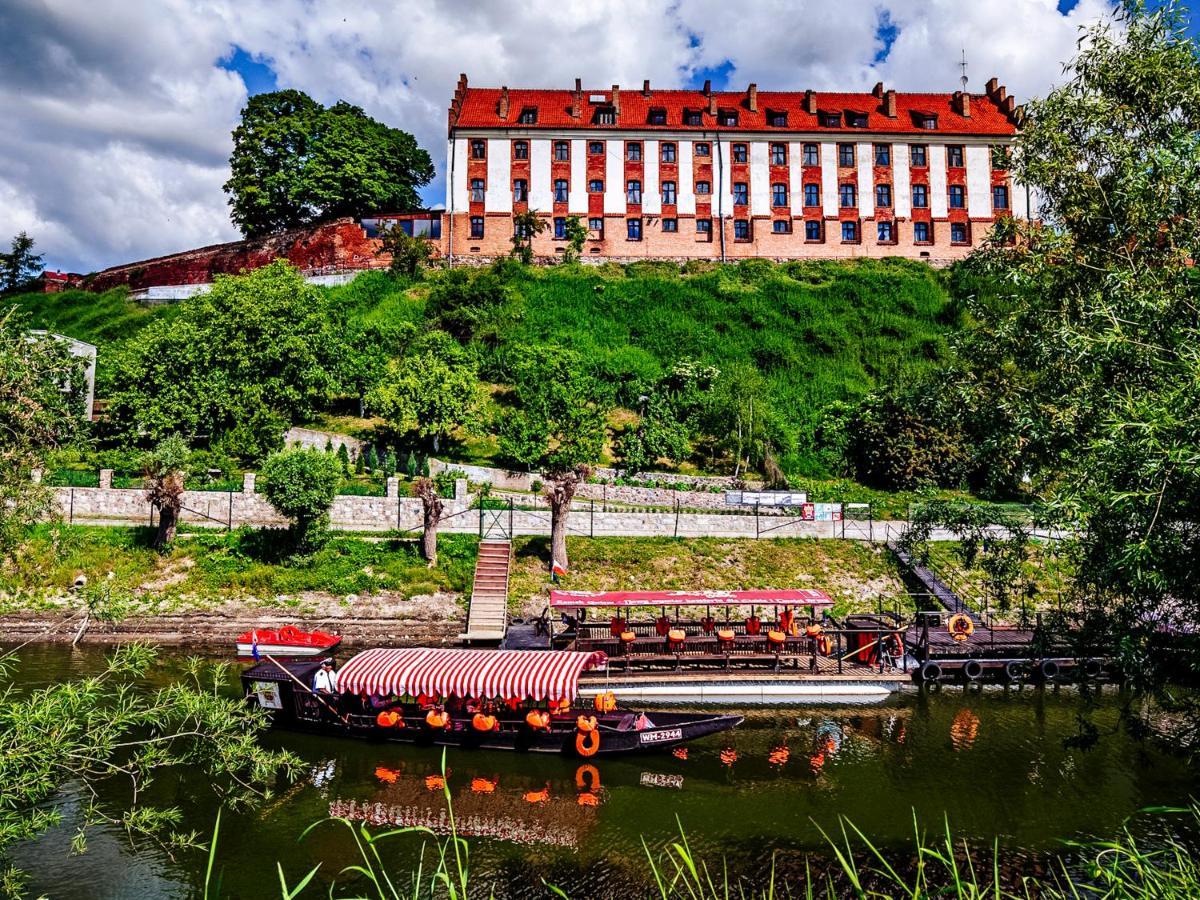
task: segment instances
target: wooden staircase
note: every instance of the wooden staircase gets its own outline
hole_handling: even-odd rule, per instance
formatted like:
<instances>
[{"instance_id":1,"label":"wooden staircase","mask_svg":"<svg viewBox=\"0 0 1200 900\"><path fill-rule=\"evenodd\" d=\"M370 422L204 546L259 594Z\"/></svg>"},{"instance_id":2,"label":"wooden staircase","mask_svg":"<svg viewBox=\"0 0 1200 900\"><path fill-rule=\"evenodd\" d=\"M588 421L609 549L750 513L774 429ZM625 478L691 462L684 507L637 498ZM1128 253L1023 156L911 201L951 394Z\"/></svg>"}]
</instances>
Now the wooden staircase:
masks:
<instances>
[{"instance_id":1,"label":"wooden staircase","mask_svg":"<svg viewBox=\"0 0 1200 900\"><path fill-rule=\"evenodd\" d=\"M507 601L509 574L511 559L511 542L507 540L481 540L479 547L471 598L468 611L466 632L459 637L464 643L483 642L498 642L504 639L507 626Z\"/></svg>"}]
</instances>

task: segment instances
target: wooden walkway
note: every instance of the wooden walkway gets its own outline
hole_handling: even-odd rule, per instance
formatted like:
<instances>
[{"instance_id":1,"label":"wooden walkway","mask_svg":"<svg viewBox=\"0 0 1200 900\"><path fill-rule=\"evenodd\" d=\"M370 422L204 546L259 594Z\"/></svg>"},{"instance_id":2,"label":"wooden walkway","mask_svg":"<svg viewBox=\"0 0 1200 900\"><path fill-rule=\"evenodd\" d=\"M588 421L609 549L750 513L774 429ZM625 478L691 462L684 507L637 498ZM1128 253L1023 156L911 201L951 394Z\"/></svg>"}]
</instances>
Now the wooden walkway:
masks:
<instances>
[{"instance_id":1,"label":"wooden walkway","mask_svg":"<svg viewBox=\"0 0 1200 900\"><path fill-rule=\"evenodd\" d=\"M466 632L459 637L463 642L499 642L504 639L507 626L507 610L508 588L511 559L511 542L507 540L484 540L480 542L468 615Z\"/></svg>"}]
</instances>

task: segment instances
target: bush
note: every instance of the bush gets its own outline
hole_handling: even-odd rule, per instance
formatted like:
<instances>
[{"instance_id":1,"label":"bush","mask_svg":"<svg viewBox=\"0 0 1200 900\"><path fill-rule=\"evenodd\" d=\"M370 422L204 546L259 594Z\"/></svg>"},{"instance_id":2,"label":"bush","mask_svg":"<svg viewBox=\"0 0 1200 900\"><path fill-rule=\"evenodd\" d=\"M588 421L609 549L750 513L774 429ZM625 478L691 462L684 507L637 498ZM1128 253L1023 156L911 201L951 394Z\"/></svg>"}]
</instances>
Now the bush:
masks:
<instances>
[{"instance_id":1,"label":"bush","mask_svg":"<svg viewBox=\"0 0 1200 900\"><path fill-rule=\"evenodd\" d=\"M303 555L310 554L320 547L327 538L328 514L342 479L341 466L336 456L306 449L288 449L275 454L267 459L262 469L265 480L264 493L268 501L279 514L292 521L292 532L296 551Z\"/></svg>"}]
</instances>

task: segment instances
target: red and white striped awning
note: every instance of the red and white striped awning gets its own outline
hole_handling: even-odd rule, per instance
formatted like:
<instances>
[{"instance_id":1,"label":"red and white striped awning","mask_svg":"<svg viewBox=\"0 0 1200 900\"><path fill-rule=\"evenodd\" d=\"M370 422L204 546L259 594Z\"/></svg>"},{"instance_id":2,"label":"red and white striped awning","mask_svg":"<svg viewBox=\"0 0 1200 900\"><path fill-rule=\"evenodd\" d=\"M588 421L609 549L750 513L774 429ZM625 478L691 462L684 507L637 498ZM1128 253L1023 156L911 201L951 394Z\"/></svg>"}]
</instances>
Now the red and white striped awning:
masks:
<instances>
[{"instance_id":1,"label":"red and white striped awning","mask_svg":"<svg viewBox=\"0 0 1200 900\"><path fill-rule=\"evenodd\" d=\"M606 607L716 605L750 606L754 605L827 607L833 605L833 599L823 591L815 589L759 589L754 590L706 591L619 591L599 592L550 590L550 604L551 608L587 608Z\"/></svg>"},{"instance_id":2,"label":"red and white striped awning","mask_svg":"<svg viewBox=\"0 0 1200 900\"><path fill-rule=\"evenodd\" d=\"M584 670L604 665L607 656L601 652L534 651L418 648L404 649L377 648L357 654L344 665L338 674L340 691L352 693L473 697L572 700L576 697L578 676Z\"/></svg>"}]
</instances>

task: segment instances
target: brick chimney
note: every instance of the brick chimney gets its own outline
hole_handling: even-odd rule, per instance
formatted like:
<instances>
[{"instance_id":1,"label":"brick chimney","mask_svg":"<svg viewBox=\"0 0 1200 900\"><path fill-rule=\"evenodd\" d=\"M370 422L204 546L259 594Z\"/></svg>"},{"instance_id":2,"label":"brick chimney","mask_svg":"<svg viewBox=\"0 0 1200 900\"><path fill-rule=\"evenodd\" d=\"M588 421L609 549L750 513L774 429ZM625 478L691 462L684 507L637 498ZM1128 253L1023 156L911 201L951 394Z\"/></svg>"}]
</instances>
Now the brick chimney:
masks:
<instances>
[{"instance_id":1,"label":"brick chimney","mask_svg":"<svg viewBox=\"0 0 1200 900\"><path fill-rule=\"evenodd\" d=\"M750 83L748 89L748 96L747 100L748 104L748 109L752 112L758 112L758 98L757 83Z\"/></svg>"},{"instance_id":2,"label":"brick chimney","mask_svg":"<svg viewBox=\"0 0 1200 900\"><path fill-rule=\"evenodd\" d=\"M817 104L815 92L810 89L805 91L804 104L804 108L805 112L811 115L817 115Z\"/></svg>"},{"instance_id":3,"label":"brick chimney","mask_svg":"<svg viewBox=\"0 0 1200 900\"><path fill-rule=\"evenodd\" d=\"M468 81L466 73L461 73L456 87L448 113L448 127L451 129L456 125L461 112L461 108L467 89Z\"/></svg>"},{"instance_id":4,"label":"brick chimney","mask_svg":"<svg viewBox=\"0 0 1200 900\"><path fill-rule=\"evenodd\" d=\"M642 92L643 97L651 97L650 83L649 79L645 79L643 83Z\"/></svg>"},{"instance_id":5,"label":"brick chimney","mask_svg":"<svg viewBox=\"0 0 1200 900\"><path fill-rule=\"evenodd\" d=\"M882 99L884 95L884 87L883 82L877 82L872 91L873 96L877 98Z\"/></svg>"},{"instance_id":6,"label":"brick chimney","mask_svg":"<svg viewBox=\"0 0 1200 900\"><path fill-rule=\"evenodd\" d=\"M498 115L501 120L507 120L509 112L509 92L507 86L502 86L498 109Z\"/></svg>"},{"instance_id":7,"label":"brick chimney","mask_svg":"<svg viewBox=\"0 0 1200 900\"><path fill-rule=\"evenodd\" d=\"M884 111L886 116L890 118L897 118L896 90L887 90L884 96Z\"/></svg>"},{"instance_id":8,"label":"brick chimney","mask_svg":"<svg viewBox=\"0 0 1200 900\"><path fill-rule=\"evenodd\" d=\"M621 114L620 90L619 85L615 84L612 87L612 105L618 118Z\"/></svg>"},{"instance_id":9,"label":"brick chimney","mask_svg":"<svg viewBox=\"0 0 1200 900\"><path fill-rule=\"evenodd\" d=\"M571 111L571 117L577 119L581 118L582 98L582 92L581 79L576 77L572 100Z\"/></svg>"},{"instance_id":10,"label":"brick chimney","mask_svg":"<svg viewBox=\"0 0 1200 900\"><path fill-rule=\"evenodd\" d=\"M990 99L996 94L998 84L998 78L994 76L986 82L985 90Z\"/></svg>"},{"instance_id":11,"label":"brick chimney","mask_svg":"<svg viewBox=\"0 0 1200 900\"><path fill-rule=\"evenodd\" d=\"M717 114L717 101L715 96L712 92L711 85L711 80L705 80L703 88L703 93L708 99L708 114L715 117Z\"/></svg>"},{"instance_id":12,"label":"brick chimney","mask_svg":"<svg viewBox=\"0 0 1200 900\"><path fill-rule=\"evenodd\" d=\"M961 115L966 118L971 117L970 102L970 94L962 91L956 91L953 96L952 107Z\"/></svg>"},{"instance_id":13,"label":"brick chimney","mask_svg":"<svg viewBox=\"0 0 1200 900\"><path fill-rule=\"evenodd\" d=\"M1015 98L1011 96L1008 96L1002 101L1000 105L1005 114L1011 118L1013 117L1016 109Z\"/></svg>"}]
</instances>

